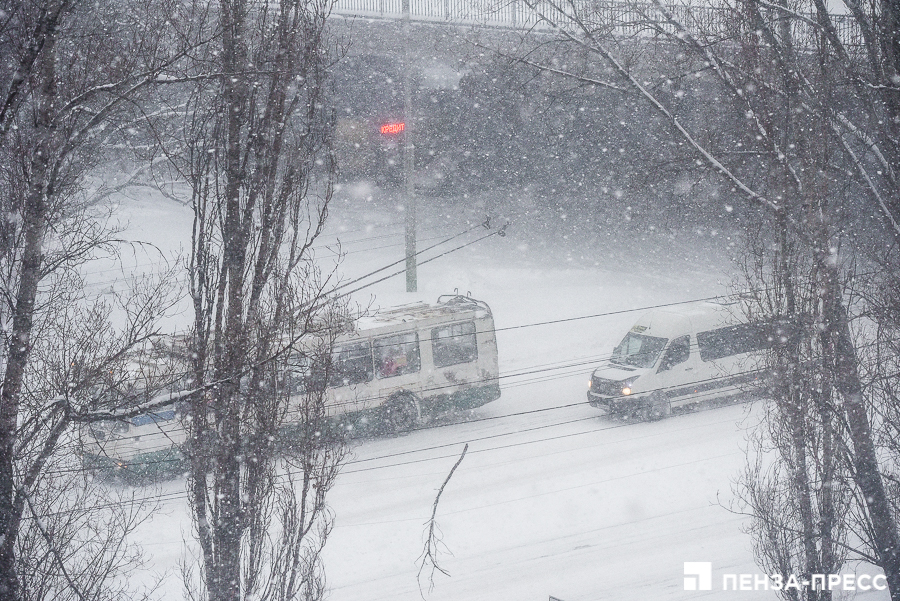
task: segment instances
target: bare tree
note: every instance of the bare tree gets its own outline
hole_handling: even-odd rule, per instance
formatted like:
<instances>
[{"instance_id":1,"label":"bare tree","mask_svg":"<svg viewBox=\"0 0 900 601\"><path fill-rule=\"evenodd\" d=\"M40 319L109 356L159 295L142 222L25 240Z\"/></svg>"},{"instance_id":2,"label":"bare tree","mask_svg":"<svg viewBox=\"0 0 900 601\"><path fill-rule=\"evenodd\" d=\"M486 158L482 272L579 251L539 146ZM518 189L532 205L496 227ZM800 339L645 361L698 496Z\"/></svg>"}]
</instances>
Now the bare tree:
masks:
<instances>
[{"instance_id":1,"label":"bare tree","mask_svg":"<svg viewBox=\"0 0 900 601\"><path fill-rule=\"evenodd\" d=\"M536 68L574 79L619 85L644 102L683 147L684 155L725 180L735 201L743 197L756 208L755 219L769 233L763 282L781 292L754 309L768 319L782 319L811 328L791 345L783 345L771 359L775 372L791 378L808 377L820 387L804 390L788 386L778 389L774 416L786 421L769 433L783 443L782 470L759 482L756 492L772 491L776 478L781 499L756 499L767 515L796 506L801 545L792 550L786 538L779 552L792 553L791 564L804 570L836 567L840 531L825 525L837 514L841 495L820 494L817 517L812 495L835 483L836 457L847 457L841 467L851 475L873 560L885 571L893 599L900 599L900 537L885 482L885 466L879 462L870 403L865 394L851 323L842 260L864 260L860 250L874 241L895 243L899 238L896 126L895 31L890 27L896 7L848 4L851 16L838 19L822 2L794 3L748 0L724 7L673 6L660 2L612 6L548 0L528 3L564 47L575 48L585 57L586 69L570 51L564 63L543 61L538 53L526 59ZM695 110L698 99L716 98L716 113ZM662 58L634 60L649 44ZM858 218L876 212L879 221ZM763 536L775 532L762 523Z\"/></svg>"},{"instance_id":2,"label":"bare tree","mask_svg":"<svg viewBox=\"0 0 900 601\"><path fill-rule=\"evenodd\" d=\"M769 375L761 426L752 438L751 459L737 487L737 495L752 517L749 529L758 561L768 574L780 574L785 585L791 576L809 582L815 574L839 574L848 556L875 561L872 555L848 545L852 522L846 518L852 507L852 472L847 457L848 435L835 400L830 342L826 334L817 267L810 264L810 256L776 245L760 232L748 239L750 251L745 261L743 281L754 284L746 306L752 320L770 322L772 342L766 361ZM797 587L783 587L779 594L787 599L831 600L832 591Z\"/></svg>"},{"instance_id":3,"label":"bare tree","mask_svg":"<svg viewBox=\"0 0 900 601\"><path fill-rule=\"evenodd\" d=\"M93 206L89 176L97 175L107 147L130 136L127 124L140 94L185 53L166 25L172 8L164 3L97 2L87 6L63 0L32 0L3 3L0 25L0 50L4 67L0 72L0 200L4 217L0 229L0 326L3 336L0 411L0 594L5 599L21 599L24 593L19 569L36 558L17 557L16 550L31 549L20 544L26 514L48 506L37 494L47 491L47 470L84 413L123 402L121 397L93 397L88 393L138 345L154 334L159 310L168 300L134 298L125 302L126 325L119 330L109 325L109 307L98 305L78 315L90 302L75 272L99 252L109 252L116 243L115 231L108 228L105 211ZM63 571L61 557L67 557L64 538L46 542L55 555L38 561L55 561ZM68 337L49 340L43 336L68 336L90 324L100 329L79 331L94 346L68 347L78 341ZM48 342L60 343L55 356L41 355L37 364L35 350ZM52 365L69 378L48 383L44 370ZM63 363L84 349L84 363ZM107 586L114 574L107 574L91 586ZM75 318L89 318L84 324L75 324Z\"/></svg>"},{"instance_id":4,"label":"bare tree","mask_svg":"<svg viewBox=\"0 0 900 601\"><path fill-rule=\"evenodd\" d=\"M20 394L14 465L16 475L14 505L16 519L15 566L20 598L124 599L151 593L126 585L128 575L141 567L143 560L139 548L126 537L150 515L152 503L125 499L90 476L78 455L80 429L114 412L125 412L170 384L170 373L136 373L136 366L150 359L150 342L157 338L157 322L177 297L178 283L171 280L171 273L135 285L133 292L110 301L86 299L84 281L68 270L49 275L39 297L41 304L34 317L29 360Z\"/></svg>"},{"instance_id":5,"label":"bare tree","mask_svg":"<svg viewBox=\"0 0 900 601\"><path fill-rule=\"evenodd\" d=\"M173 97L170 114L183 115L183 137L171 145L160 135L172 167L189 191L194 218L188 277L195 319L189 347L195 394L190 401L188 456L189 494L203 569L187 583L190 595L217 601L262 597L269 599L321 599L325 587L318 557L332 526L325 500L345 452L342 439L328 435L324 390L330 363L330 345L346 320L345 308L324 298L328 282L313 260L312 245L324 227L336 171L330 146L333 118L327 107L328 69L337 49L326 28L331 0L281 0L271 3L224 0L216 4L201 4L209 16L197 33L214 41L180 78L191 86L183 97ZM290 373L309 371L301 384L292 384Z\"/></svg>"},{"instance_id":6,"label":"bare tree","mask_svg":"<svg viewBox=\"0 0 900 601\"><path fill-rule=\"evenodd\" d=\"M155 506L153 499L140 498L144 491L129 493L118 487L105 485L90 478L79 466L76 458L59 454L49 460L44 470L50 477L44 479L31 489L26 500L26 511L16 545L17 570L21 584L22 598L37 601L64 600L81 601L86 599L111 600L135 599L142 601L151 598L157 584L150 578L144 584L133 585L132 578L143 574L148 567L140 545L129 541L135 530L151 516Z\"/></svg>"}]
</instances>

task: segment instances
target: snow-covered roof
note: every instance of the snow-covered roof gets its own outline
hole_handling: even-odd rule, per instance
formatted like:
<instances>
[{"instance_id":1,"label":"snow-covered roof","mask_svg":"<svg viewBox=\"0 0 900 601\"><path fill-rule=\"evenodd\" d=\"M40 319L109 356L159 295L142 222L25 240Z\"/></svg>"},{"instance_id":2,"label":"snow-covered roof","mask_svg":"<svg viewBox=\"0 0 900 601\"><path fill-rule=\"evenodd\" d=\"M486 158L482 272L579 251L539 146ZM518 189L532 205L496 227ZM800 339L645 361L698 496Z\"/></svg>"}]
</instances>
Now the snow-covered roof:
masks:
<instances>
[{"instance_id":1,"label":"snow-covered roof","mask_svg":"<svg viewBox=\"0 0 900 601\"><path fill-rule=\"evenodd\" d=\"M435 303L418 302L379 310L370 315L361 317L357 323L357 330L362 331L369 331L375 329L391 329L391 327L415 322L419 326L426 326L430 323L443 323L453 318L464 319L476 319L490 316L490 309L485 303L464 296L454 296L445 301L443 296Z\"/></svg>"},{"instance_id":2,"label":"snow-covered roof","mask_svg":"<svg viewBox=\"0 0 900 601\"><path fill-rule=\"evenodd\" d=\"M670 338L689 333L703 331L746 321L738 303L703 302L694 304L672 307L650 311L641 316L631 330L651 336Z\"/></svg>"}]
</instances>

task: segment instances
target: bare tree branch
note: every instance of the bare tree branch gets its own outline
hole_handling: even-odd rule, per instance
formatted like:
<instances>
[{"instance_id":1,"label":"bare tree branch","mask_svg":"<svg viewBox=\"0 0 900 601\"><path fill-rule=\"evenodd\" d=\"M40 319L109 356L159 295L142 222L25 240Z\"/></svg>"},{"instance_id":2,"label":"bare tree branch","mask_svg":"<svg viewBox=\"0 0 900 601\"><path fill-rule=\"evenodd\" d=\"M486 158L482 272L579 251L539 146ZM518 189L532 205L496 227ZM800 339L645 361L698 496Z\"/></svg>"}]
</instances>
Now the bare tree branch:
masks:
<instances>
[{"instance_id":1,"label":"bare tree branch","mask_svg":"<svg viewBox=\"0 0 900 601\"><path fill-rule=\"evenodd\" d=\"M466 443L460 455L440 487L434 500L432 514L427 524L424 547L419 559L421 563L417 573L420 595L425 598L422 586L422 573L429 565L428 584L428 592L432 591L434 587L434 574L435 570L449 576L448 572L438 562L439 548L443 545L436 519L436 515L440 498L445 488L464 458L468 448L468 443Z\"/></svg>"}]
</instances>

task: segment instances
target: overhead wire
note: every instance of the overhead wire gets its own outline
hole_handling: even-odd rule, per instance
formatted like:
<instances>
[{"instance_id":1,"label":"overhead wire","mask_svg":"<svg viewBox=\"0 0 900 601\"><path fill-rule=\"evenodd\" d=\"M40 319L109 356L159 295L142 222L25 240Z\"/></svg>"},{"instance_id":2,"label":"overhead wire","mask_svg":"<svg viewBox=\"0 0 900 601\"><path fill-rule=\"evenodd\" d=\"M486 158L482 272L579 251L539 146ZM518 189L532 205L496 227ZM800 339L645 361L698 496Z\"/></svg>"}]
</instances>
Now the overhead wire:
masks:
<instances>
[{"instance_id":1,"label":"overhead wire","mask_svg":"<svg viewBox=\"0 0 900 601\"><path fill-rule=\"evenodd\" d=\"M402 451L366 458L349 460L343 465L351 465L453 447L457 447L461 444L487 440L547 429L584 421L596 420L600 414L548 424L543 424L519 430L497 433ZM479 453L488 452L544 442L569 438L636 425L628 421L609 425L605 427L534 439L481 449L474 449ZM374 466L341 472L347 474L386 469L457 457L455 453L414 460ZM462 422L467 424L482 421L495 420L562 409L587 404L586 400L580 402L495 416L491 416ZM130 503L145 502L159 500L187 500L187 492L174 492L134 498ZM681 414L684 416L717 409L717 406L699 406L693 412ZM115 506L118 504L101 504L92 508L101 509ZM459 423L441 424L435 427L446 427L460 424ZM624 442L643 437L643 435L617 441ZM285 478L295 474L290 472L277 477ZM50 517L58 514L51 512L39 517ZM732 422L734 418L728 418L720 423ZM706 427L707 423L687 428ZM678 418L678 413L671 418ZM68 512L57 512L63 514Z\"/></svg>"},{"instance_id":2,"label":"overhead wire","mask_svg":"<svg viewBox=\"0 0 900 601\"><path fill-rule=\"evenodd\" d=\"M498 373L496 377L484 378L476 384L481 384L512 380L503 387L507 389L574 376L582 372L578 368L605 362L611 360L611 354L582 356L573 361L557 361L541 364L537 364L524 369L519 369L504 373ZM459 387L454 383L423 387L419 392L424 394L429 393L441 393ZM359 410L360 402L352 400L345 402L329 402L329 408L341 410L346 407L352 410ZM365 397L366 403L375 404L389 397L386 393L378 395L369 395ZM692 353L701 350L694 341L689 346ZM150 452L166 446L144 448L144 452ZM152 438L155 433L146 434L141 433L140 438ZM699 385L712 382L714 379L694 382ZM290 412L285 416L288 422L292 421L292 416ZM731 374L725 374L722 378L731 378ZM655 391L662 391L666 389L659 389ZM299 413L299 409L294 412Z\"/></svg>"},{"instance_id":3,"label":"overhead wire","mask_svg":"<svg viewBox=\"0 0 900 601\"><path fill-rule=\"evenodd\" d=\"M574 321L615 315L643 310L655 309L678 305L708 301L719 300L728 296L716 295L718 296L668 303L664 303L638 309L627 309L574 317L532 323L528 324L522 324L500 328L496 328L495 331L502 331L532 327L550 325ZM431 261L466 247L491 236L498 234L502 235L502 228L463 245L447 251L420 263L420 264ZM526 431L550 427L554 427L575 421L581 421L589 419L595 419L596 415L572 421L559 424L548 424L527 430ZM351 294L359 290L404 272L400 271L356 289L346 294ZM547 371L557 369L570 369L577 366L577 364L569 364L537 371ZM471 228L446 240L420 252L424 252L433 248L478 227ZM586 400L579 403L574 403L546 409L547 410L557 409L586 404ZM519 373L507 374L503 377L520 377L524 375L528 375L528 371ZM509 415L492 417L487 419L496 419L518 415L514 413ZM545 381L539 378L531 382L524 382L523 385ZM539 442L544 439L542 439L517 444L530 444L533 442ZM385 466L369 469L381 469L394 466L394 463L390 466ZM393 265L390 265L372 273L377 273ZM553 377L565 377L571 374L566 374ZM355 470L349 473L355 473L362 470ZM362 278L368 277L373 274L368 274ZM657 390L665 390L665 388L661 388ZM497 378L502 377L498 374ZM596 360L590 362L593 364ZM551 437L549 440L556 437Z\"/></svg>"},{"instance_id":4,"label":"overhead wire","mask_svg":"<svg viewBox=\"0 0 900 601\"><path fill-rule=\"evenodd\" d=\"M537 431L583 421L597 420L598 414L549 424L544 424L524 429L487 435L470 439L461 442L475 442L533 431ZM480 450L477 452L484 452L517 446L576 436L632 425L631 423L626 422L602 428L563 435L540 438ZM343 465L351 465L371 461L377 461L396 456L407 455L440 449L461 444L460 440L454 442L413 449L405 451L357 460L349 460ZM581 402L562 405L495 416L488 416L474 420L469 420L463 423L475 423L481 421L495 420L518 416L557 410L587 404L586 400ZM377 469L384 469L428 461L447 458L455 455L439 456L346 471L341 473L355 473ZM434 427L447 427L459 424L458 423L440 424ZM174 498L186 498L186 495L173 494L167 495ZM704 411L716 408L701 406L698 410ZM665 390L671 387L662 387L649 392ZM141 500L154 500L155 495ZM718 378L713 378L705 381L713 381ZM728 375L721 378L732 378Z\"/></svg>"},{"instance_id":5,"label":"overhead wire","mask_svg":"<svg viewBox=\"0 0 900 601\"><path fill-rule=\"evenodd\" d=\"M354 245L379 239L403 236L403 231L394 233L374 236L347 241L339 240L333 243L314 245L313 250L331 249L335 246ZM401 247L406 243L391 244L341 252L340 255L348 255L389 248ZM122 277L109 280L89 281L85 284L85 288L95 288L122 282ZM84 271L82 275L96 275L113 272L121 272L125 270L125 266L118 266L107 269L89 270ZM127 266L131 271L146 267L158 267L165 264L157 261L150 261ZM420 228L419 232L445 229L445 226L432 226L425 228ZM417 239L423 242L441 239L444 237L440 235ZM126 281L136 279L146 274L133 274L124 277ZM477 229L477 225L470 229Z\"/></svg>"},{"instance_id":6,"label":"overhead wire","mask_svg":"<svg viewBox=\"0 0 900 601\"><path fill-rule=\"evenodd\" d=\"M734 382L736 377L748 378L765 374L766 369L742 370L739 376L728 373L690 382L691 386L702 387L706 385L732 381L735 394L741 394L749 390L759 388L743 381ZM531 411L517 412L495 416L483 417L465 421L465 423L474 423L524 415L531 413L562 409L587 404L587 400L575 403L570 403ZM577 373L552 374L548 376L533 379L504 386L504 389L521 386L526 386L577 375ZM572 366L567 364L560 367L538 368L528 372L498 375L497 380L503 377L518 377L532 373L538 373L550 371L557 369L567 369ZM642 395L651 395L658 392L665 392L686 387L684 383L677 383L667 386L663 386L641 392ZM128 462L132 465L148 465L172 463L177 460L166 459L158 461L151 460ZM161 446L142 450L148 452L169 448L169 446ZM460 422L433 425L432 428L446 427L455 425ZM433 390L439 390L445 387L433 387ZM586 361L585 364L594 364L594 361ZM590 416L583 419L592 419L597 416ZM698 394L697 398L702 398L703 394ZM708 402L707 398L700 402ZM712 391L719 387L713 386Z\"/></svg>"},{"instance_id":7,"label":"overhead wire","mask_svg":"<svg viewBox=\"0 0 900 601\"><path fill-rule=\"evenodd\" d=\"M440 423L429 426L428 429L440 428L452 426L462 423L475 423L525 415L531 413L563 409L587 404L586 400L536 410L510 413L506 414L468 419L463 422ZM732 374L725 374L700 380L691 381L690 386L702 387L706 385L721 383L728 383L739 377L764 376L767 371L762 368L740 372L740 376ZM581 372L566 372L561 374L554 374L504 385L503 390L542 383L580 375ZM640 395L651 395L655 393L680 389L686 387L685 382L641 391ZM170 459L157 460L149 459L135 461L122 461L133 466L144 466L158 464L174 463L178 460ZM742 394L752 389L759 388L746 382L732 382L736 395ZM140 449L143 454L169 449L171 444ZM155 434L169 436L166 433L137 434L140 439L151 438ZM707 402L702 393L696 393L697 398L701 398L700 402ZM715 391L718 387L714 386L710 391ZM435 387L436 390L445 387ZM591 419L596 416L592 416L585 419ZM536 373L544 370L535 370ZM502 374L497 379L503 378Z\"/></svg>"},{"instance_id":8,"label":"overhead wire","mask_svg":"<svg viewBox=\"0 0 900 601\"><path fill-rule=\"evenodd\" d=\"M328 292L332 294L337 291L350 286L399 264L407 261L408 257L402 259L391 263L345 283L343 283ZM470 232L483 226L483 224L479 224L444 239L440 242L418 251L413 256L418 256L452 240L462 236ZM400 274L406 269L365 285L358 288L348 293L341 294L338 298L349 295L370 286ZM426 261L422 261L417 264L421 264L433 260L433 258ZM470 244L478 241L490 236L486 236L470 243ZM448 251L448 252L437 256L439 257L454 251Z\"/></svg>"},{"instance_id":9,"label":"overhead wire","mask_svg":"<svg viewBox=\"0 0 900 601\"><path fill-rule=\"evenodd\" d=\"M587 405L589 401L563 404L537 410L531 410L500 415L484 417L462 421L467 424L496 420L530 414ZM178 463L177 459L150 459L131 461L120 459L122 464L127 464L132 470L136 466L169 465ZM699 386L731 381L735 376L728 374L696 381L691 383ZM665 392L670 390L684 387L684 383L660 387L641 392L648 395L658 392ZM170 448L170 445L142 449L144 453L149 453ZM438 424L434 428L450 427L461 422ZM597 419L598 415L592 415L580 419L574 421ZM762 373L762 369L748 372L742 372L742 375L757 373ZM78 467L70 471L80 471ZM539 382L530 382L529 385L534 384ZM743 391L739 390L735 394L739 394ZM546 426L551 427L556 424Z\"/></svg>"},{"instance_id":10,"label":"overhead wire","mask_svg":"<svg viewBox=\"0 0 900 601\"><path fill-rule=\"evenodd\" d=\"M435 260L453 252L455 252L495 235L504 235L502 229L500 229L485 235L481 237L444 252L438 255L422 261L418 261L417 265L420 266ZM376 284L401 274L405 273L406 269L400 270L357 288L348 292L340 294L337 298L345 297Z\"/></svg>"},{"instance_id":11,"label":"overhead wire","mask_svg":"<svg viewBox=\"0 0 900 601\"><path fill-rule=\"evenodd\" d=\"M551 424L543 424L521 430L486 435L403 452L359 460L349 460L342 465L349 465L409 454L458 446L465 443L478 442L528 432L538 431L584 421L596 420L600 414ZM472 450L482 453L582 436L632 426L634 422L621 422L598 428L511 443L499 446ZM456 453L381 465L371 466L340 472L348 474L381 470L456 457ZM148 495L130 500L130 504L153 501L162 498L167 501L189 499L185 491ZM299 473L287 470L275 477L283 480ZM49 512L39 517L45 518L69 513L67 510L58 512ZM115 507L118 503L93 505L92 509L101 509ZM561 408L566 406L555 407L521 412L527 414ZM716 407L700 407L692 414L712 410ZM690 429L708 427L705 423L687 428ZM586 401L579 403L574 403L567 406L585 405ZM630 439L626 438L619 443L645 436L637 436ZM732 417L720 423L733 422ZM519 414L510 414L502 417L514 416ZM678 418L679 414L672 417ZM691 415L687 413L683 416Z\"/></svg>"},{"instance_id":12,"label":"overhead wire","mask_svg":"<svg viewBox=\"0 0 900 601\"><path fill-rule=\"evenodd\" d=\"M527 368L506 373L500 373L496 376L480 380L480 384L496 382L540 374L550 374L506 384L505 388L511 388L573 376L579 373L574 371L561 371L593 365L611 360L612 354L604 354L584 357L574 362L555 362L534 365ZM422 388L421 393L438 393L458 387L456 383L449 383ZM620 310L607 313L547 322L536 322L532 325L542 325L603 316L620 313ZM329 403L329 407L340 409L345 407L358 408L360 402L353 400L345 402ZM389 397L386 393L381 395L369 395L365 397L366 402L376 403ZM676 302L629 310L633 312L685 303L681 302ZM689 347L692 353L700 350L696 342L691 342ZM528 327L533 324L521 324L513 328ZM698 382L700 384L712 382L715 378ZM647 392L665 391L665 387ZM699 299L692 302L701 302L709 299ZM726 375L722 377L730 379L731 375ZM147 453L158 449L150 448ZM141 434L142 437L154 435ZM505 328L498 328L496 332Z\"/></svg>"}]
</instances>

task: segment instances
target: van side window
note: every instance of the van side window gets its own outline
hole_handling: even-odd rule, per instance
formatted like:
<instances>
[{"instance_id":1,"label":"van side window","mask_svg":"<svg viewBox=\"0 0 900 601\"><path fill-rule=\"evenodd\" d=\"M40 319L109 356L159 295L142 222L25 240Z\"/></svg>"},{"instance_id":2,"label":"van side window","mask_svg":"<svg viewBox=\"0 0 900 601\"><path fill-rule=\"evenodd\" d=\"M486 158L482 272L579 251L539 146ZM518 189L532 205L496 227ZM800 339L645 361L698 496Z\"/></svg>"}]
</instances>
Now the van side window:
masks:
<instances>
[{"instance_id":1,"label":"van side window","mask_svg":"<svg viewBox=\"0 0 900 601\"><path fill-rule=\"evenodd\" d=\"M702 361L711 361L734 355L751 352L760 351L770 347L773 343L773 339L770 333L771 328L765 324L741 324L698 333L697 336L700 354Z\"/></svg>"},{"instance_id":2,"label":"van side window","mask_svg":"<svg viewBox=\"0 0 900 601\"><path fill-rule=\"evenodd\" d=\"M688 360L690 356L690 337L687 335L674 339L666 351L660 364L658 372L662 372L670 369Z\"/></svg>"},{"instance_id":3,"label":"van side window","mask_svg":"<svg viewBox=\"0 0 900 601\"><path fill-rule=\"evenodd\" d=\"M377 377L382 378L397 376L410 373L418 372L420 368L419 340L417 332L412 332L378 338L373 341L373 347Z\"/></svg>"},{"instance_id":4,"label":"van side window","mask_svg":"<svg viewBox=\"0 0 900 601\"><path fill-rule=\"evenodd\" d=\"M474 361L477 357L476 331L474 321L437 327L431 330L434 367L444 367Z\"/></svg>"}]
</instances>

